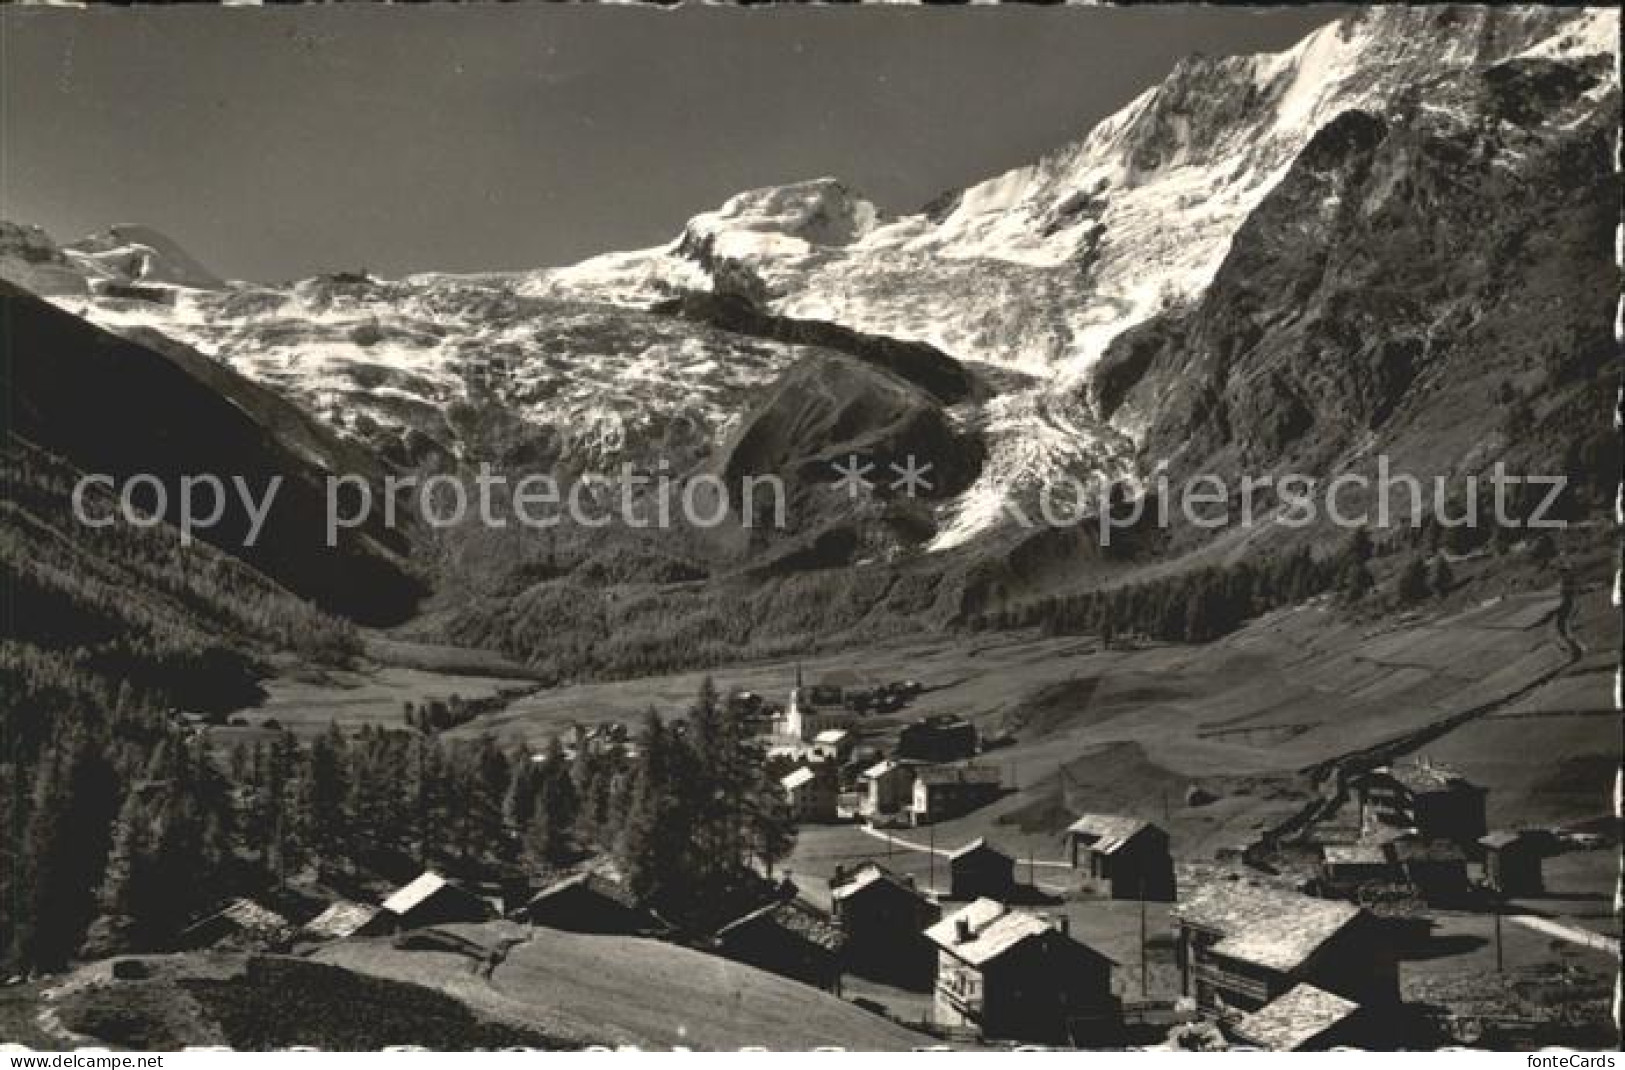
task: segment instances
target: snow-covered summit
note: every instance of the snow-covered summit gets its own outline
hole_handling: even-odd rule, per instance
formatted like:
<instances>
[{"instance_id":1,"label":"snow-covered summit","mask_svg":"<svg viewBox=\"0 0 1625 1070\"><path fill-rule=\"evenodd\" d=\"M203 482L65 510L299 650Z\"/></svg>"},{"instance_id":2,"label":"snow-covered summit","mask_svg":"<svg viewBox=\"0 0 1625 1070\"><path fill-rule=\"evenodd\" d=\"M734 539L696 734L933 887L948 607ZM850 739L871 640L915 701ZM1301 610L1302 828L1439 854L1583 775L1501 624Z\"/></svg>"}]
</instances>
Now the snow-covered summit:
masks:
<instances>
[{"instance_id":1,"label":"snow-covered summit","mask_svg":"<svg viewBox=\"0 0 1625 1070\"><path fill-rule=\"evenodd\" d=\"M63 247L63 252L92 278L127 284L156 284L210 290L224 288L224 281L196 260L175 241L152 227L136 225L117 225Z\"/></svg>"},{"instance_id":2,"label":"snow-covered summit","mask_svg":"<svg viewBox=\"0 0 1625 1070\"><path fill-rule=\"evenodd\" d=\"M757 390L796 358L795 349L646 313L649 304L688 290L727 290L787 317L831 321L864 332L929 343L968 363L998 368L986 380L1004 389L954 417L983 435L988 456L977 484L946 508L935 547L953 547L997 525L1003 503L1020 488L1058 472L1095 480L1132 478L1136 426L1108 426L1091 411L1085 389L1112 340L1164 310L1190 305L1207 290L1240 229L1321 130L1350 110L1381 116L1419 108L1439 123L1476 123L1466 75L1511 59L1584 61L1617 87L1618 13L1611 9L1389 7L1329 23L1282 53L1191 58L1081 137L1033 161L894 218L834 177L751 190L691 219L660 247L600 255L575 265L507 275L421 275L397 282L331 277L285 287L225 286L155 231L124 226L56 251L26 227L0 232L0 268L59 290L63 304L117 329L152 328L179 338L284 390L347 430L416 433L466 445L483 414L495 411L559 438L565 454L607 458L629 441L691 440L695 453L720 436ZM167 302L105 291L101 279L175 290ZM75 271L90 282L75 293Z\"/></svg>"},{"instance_id":3,"label":"snow-covered summit","mask_svg":"<svg viewBox=\"0 0 1625 1070\"><path fill-rule=\"evenodd\" d=\"M943 199L930 210L889 220L833 178L751 191L691 220L680 237L660 248L602 256L571 268L539 272L528 285L535 291L641 303L705 280L719 262L748 270L765 284L771 308L786 315L835 320L861 330L930 342L956 356L1074 379L1088 371L1114 335L1206 287L1237 228L1319 128L1348 108L1385 109L1424 80L1527 53L1552 56L1611 55L1618 30L1617 13L1606 10L1407 8L1377 8L1328 24L1283 53L1187 58L1166 77L1071 145Z\"/></svg>"}]
</instances>

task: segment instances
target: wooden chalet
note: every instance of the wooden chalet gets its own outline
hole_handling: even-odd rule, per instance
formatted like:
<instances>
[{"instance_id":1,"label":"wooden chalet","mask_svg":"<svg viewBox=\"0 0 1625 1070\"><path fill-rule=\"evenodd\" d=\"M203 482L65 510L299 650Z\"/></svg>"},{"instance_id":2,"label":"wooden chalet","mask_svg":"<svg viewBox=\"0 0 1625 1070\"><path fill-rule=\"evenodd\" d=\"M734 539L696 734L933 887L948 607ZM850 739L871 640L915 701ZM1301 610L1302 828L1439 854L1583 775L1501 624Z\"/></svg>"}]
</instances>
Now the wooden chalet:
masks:
<instances>
[{"instance_id":1,"label":"wooden chalet","mask_svg":"<svg viewBox=\"0 0 1625 1070\"><path fill-rule=\"evenodd\" d=\"M1014 875L1015 861L1013 857L988 844L985 839L979 838L947 854L950 879L949 898L963 900L985 897L1003 900L1008 897L1015 885Z\"/></svg>"},{"instance_id":2,"label":"wooden chalet","mask_svg":"<svg viewBox=\"0 0 1625 1070\"><path fill-rule=\"evenodd\" d=\"M666 927L656 914L641 907L625 885L603 874L587 871L554 882L540 890L513 913L516 919L549 928L585 933L622 934L639 934L663 931Z\"/></svg>"},{"instance_id":3,"label":"wooden chalet","mask_svg":"<svg viewBox=\"0 0 1625 1070\"><path fill-rule=\"evenodd\" d=\"M842 931L829 917L805 901L792 898L767 904L724 926L716 935L717 948L726 956L740 962L834 992L839 992L845 940Z\"/></svg>"},{"instance_id":4,"label":"wooden chalet","mask_svg":"<svg viewBox=\"0 0 1625 1070\"><path fill-rule=\"evenodd\" d=\"M228 902L224 907L187 927L178 937L177 944L181 949L224 948L259 949L276 949L288 943L296 929L282 915L250 899L237 898Z\"/></svg>"},{"instance_id":5,"label":"wooden chalet","mask_svg":"<svg viewBox=\"0 0 1625 1070\"><path fill-rule=\"evenodd\" d=\"M1167 902L1175 898L1176 885L1168 834L1158 826L1136 817L1110 814L1085 814L1067 829L1066 835L1072 866L1081 871L1086 884L1115 899L1143 899Z\"/></svg>"},{"instance_id":6,"label":"wooden chalet","mask_svg":"<svg viewBox=\"0 0 1625 1070\"><path fill-rule=\"evenodd\" d=\"M957 716L942 714L921 718L900 729L897 747L897 757L935 763L944 763L972 757L977 754L980 746L979 733L973 724Z\"/></svg>"},{"instance_id":7,"label":"wooden chalet","mask_svg":"<svg viewBox=\"0 0 1625 1070\"><path fill-rule=\"evenodd\" d=\"M1192 997L1201 1015L1228 1021L1264 1008L1300 983L1308 983L1368 1008L1390 1008L1398 999L1397 962L1389 929L1382 921L1350 903L1309 897L1287 889L1237 878L1214 880L1200 886L1175 907L1176 953L1184 996Z\"/></svg>"},{"instance_id":8,"label":"wooden chalet","mask_svg":"<svg viewBox=\"0 0 1625 1070\"><path fill-rule=\"evenodd\" d=\"M911 823L917 826L941 822L966 814L999 798L1002 793L1002 773L997 767L981 765L925 766L916 769L909 817Z\"/></svg>"},{"instance_id":9,"label":"wooden chalet","mask_svg":"<svg viewBox=\"0 0 1625 1070\"><path fill-rule=\"evenodd\" d=\"M923 931L940 920L941 908L918 890L912 877L895 873L871 861L849 872L838 866L830 883L834 918L846 937L848 969L865 976L916 987L928 984L934 971L935 951Z\"/></svg>"},{"instance_id":10,"label":"wooden chalet","mask_svg":"<svg viewBox=\"0 0 1625 1070\"><path fill-rule=\"evenodd\" d=\"M1371 770L1352 778L1349 785L1359 813L1363 833L1368 839L1390 829L1411 829L1424 841L1444 840L1472 850L1487 832L1486 821L1487 789L1473 784L1453 769L1422 759Z\"/></svg>"},{"instance_id":11,"label":"wooden chalet","mask_svg":"<svg viewBox=\"0 0 1625 1070\"><path fill-rule=\"evenodd\" d=\"M487 901L430 869L392 894L381 906L387 923L392 929L409 929L442 924L486 921L492 916L492 909Z\"/></svg>"},{"instance_id":12,"label":"wooden chalet","mask_svg":"<svg viewBox=\"0 0 1625 1070\"><path fill-rule=\"evenodd\" d=\"M859 785L863 792L860 809L865 816L882 816L896 813L910 805L918 763L896 759L886 759L863 770L859 777Z\"/></svg>"},{"instance_id":13,"label":"wooden chalet","mask_svg":"<svg viewBox=\"0 0 1625 1070\"><path fill-rule=\"evenodd\" d=\"M936 1024L950 1028L971 1028L987 1038L1010 1039L1034 1043L1085 1046L1112 1043L1121 1028L1121 1005L1112 990L1113 960L1071 937L1064 915L1053 922L985 898L973 902L930 928L926 935L939 951L933 1011Z\"/></svg>"},{"instance_id":14,"label":"wooden chalet","mask_svg":"<svg viewBox=\"0 0 1625 1070\"><path fill-rule=\"evenodd\" d=\"M840 794L838 776L832 763L821 762L815 765L802 765L781 778L780 785L794 819L803 823L833 823L838 819Z\"/></svg>"},{"instance_id":15,"label":"wooden chalet","mask_svg":"<svg viewBox=\"0 0 1625 1070\"><path fill-rule=\"evenodd\" d=\"M1478 841L1483 853L1483 875L1485 885L1502 897L1538 896L1544 890L1543 869L1544 848L1534 837L1522 832L1502 830L1490 833Z\"/></svg>"}]
</instances>

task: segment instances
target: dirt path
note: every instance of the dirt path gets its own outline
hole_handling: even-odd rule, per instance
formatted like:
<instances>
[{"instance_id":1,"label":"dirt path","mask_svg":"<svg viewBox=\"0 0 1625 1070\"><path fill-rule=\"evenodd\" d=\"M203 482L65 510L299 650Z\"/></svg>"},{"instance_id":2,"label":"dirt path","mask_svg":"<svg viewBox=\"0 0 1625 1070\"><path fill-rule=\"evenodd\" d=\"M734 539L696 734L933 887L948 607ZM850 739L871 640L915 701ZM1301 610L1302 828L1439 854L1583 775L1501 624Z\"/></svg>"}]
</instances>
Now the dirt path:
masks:
<instances>
[{"instance_id":1,"label":"dirt path","mask_svg":"<svg viewBox=\"0 0 1625 1070\"><path fill-rule=\"evenodd\" d=\"M1619 958L1621 954L1619 939L1543 917L1532 915L1507 915L1506 920L1515 925L1551 936L1579 946L1604 952Z\"/></svg>"},{"instance_id":2,"label":"dirt path","mask_svg":"<svg viewBox=\"0 0 1625 1070\"><path fill-rule=\"evenodd\" d=\"M928 845L902 839L866 825L859 825L858 829L866 835L886 842L893 847L912 852L946 857L951 851L944 848L933 848ZM1068 871L1072 869L1070 863L1064 860L1018 859L1016 868L1027 866ZM1031 885L1041 891L1056 895L1065 895L1071 890L1069 886L1032 879ZM931 894L939 894L939 890L933 887L924 890Z\"/></svg>"},{"instance_id":3,"label":"dirt path","mask_svg":"<svg viewBox=\"0 0 1625 1070\"><path fill-rule=\"evenodd\" d=\"M886 842L892 846L913 852L931 854L946 858L952 853L952 849L931 846L912 841L905 840L867 825L859 824L858 828L863 834ZM1031 865L1038 867L1062 869L1072 869L1071 864L1064 860L1051 860L1022 858L1017 860L1019 866Z\"/></svg>"}]
</instances>

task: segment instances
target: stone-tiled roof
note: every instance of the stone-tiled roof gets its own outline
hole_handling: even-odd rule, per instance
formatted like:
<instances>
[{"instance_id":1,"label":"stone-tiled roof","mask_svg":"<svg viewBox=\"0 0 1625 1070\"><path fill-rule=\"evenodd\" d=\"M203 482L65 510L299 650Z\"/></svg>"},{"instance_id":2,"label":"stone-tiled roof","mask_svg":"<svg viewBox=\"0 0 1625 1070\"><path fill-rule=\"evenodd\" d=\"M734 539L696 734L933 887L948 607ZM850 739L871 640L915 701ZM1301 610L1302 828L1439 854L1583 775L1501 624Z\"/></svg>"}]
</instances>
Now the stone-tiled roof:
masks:
<instances>
[{"instance_id":1,"label":"stone-tiled roof","mask_svg":"<svg viewBox=\"0 0 1625 1070\"><path fill-rule=\"evenodd\" d=\"M1002 780L1002 772L997 766L942 766L923 766L917 772L917 779L929 785L958 784L978 784L999 785Z\"/></svg>"},{"instance_id":2,"label":"stone-tiled roof","mask_svg":"<svg viewBox=\"0 0 1625 1070\"><path fill-rule=\"evenodd\" d=\"M1174 915L1185 922L1221 934L1213 949L1216 953L1284 973L1299 967L1312 953L1361 914L1361 909L1349 903L1308 897L1279 887L1238 880L1214 880L1200 886L1175 908Z\"/></svg>"},{"instance_id":3,"label":"stone-tiled roof","mask_svg":"<svg viewBox=\"0 0 1625 1070\"><path fill-rule=\"evenodd\" d=\"M329 939L342 939L352 935L367 925L380 912L378 907L346 900L338 900L304 925L304 932L315 937Z\"/></svg>"},{"instance_id":4,"label":"stone-tiled roof","mask_svg":"<svg viewBox=\"0 0 1625 1070\"><path fill-rule=\"evenodd\" d=\"M924 899L925 897L911 882L874 862L867 862L854 870L846 874L840 882L831 884L831 894L833 899L842 900L876 884L883 883L890 884L911 895Z\"/></svg>"},{"instance_id":5,"label":"stone-tiled roof","mask_svg":"<svg viewBox=\"0 0 1625 1070\"><path fill-rule=\"evenodd\" d=\"M1396 840L1390 845L1390 849L1397 860L1403 863L1418 862L1427 862L1453 864L1466 862L1466 853L1461 847L1448 841L1441 840L1425 841L1417 838L1407 837Z\"/></svg>"},{"instance_id":6,"label":"stone-tiled roof","mask_svg":"<svg viewBox=\"0 0 1625 1070\"><path fill-rule=\"evenodd\" d=\"M768 904L747 914L718 930L717 936L725 941L731 936L735 936L742 930L759 925L773 925L827 951L838 952L845 942L842 930L817 908L799 899L789 899Z\"/></svg>"},{"instance_id":7,"label":"stone-tiled roof","mask_svg":"<svg viewBox=\"0 0 1625 1070\"><path fill-rule=\"evenodd\" d=\"M1150 822L1132 816L1108 814L1085 814L1067 828L1068 834L1088 838L1092 849L1103 854L1113 854L1143 832L1152 827Z\"/></svg>"},{"instance_id":8,"label":"stone-tiled roof","mask_svg":"<svg viewBox=\"0 0 1625 1070\"><path fill-rule=\"evenodd\" d=\"M1420 794L1451 790L1460 787L1470 787L1469 782L1457 771L1447 766L1434 763L1413 761L1396 764L1386 769L1387 775L1413 793Z\"/></svg>"},{"instance_id":9,"label":"stone-tiled roof","mask_svg":"<svg viewBox=\"0 0 1625 1070\"><path fill-rule=\"evenodd\" d=\"M1026 941L1055 931L1049 922L1037 915L1015 911L992 899L980 898L925 930L927 938L944 950L968 964L979 967L1002 956ZM1079 943L1080 948L1099 954ZM969 939L961 939L962 934L968 934Z\"/></svg>"},{"instance_id":10,"label":"stone-tiled roof","mask_svg":"<svg viewBox=\"0 0 1625 1070\"><path fill-rule=\"evenodd\" d=\"M191 935L218 921L228 923L231 928L244 933L268 937L286 933L292 928L285 917L247 898L237 898L232 900L223 908L193 924L183 931L183 936Z\"/></svg>"},{"instance_id":11,"label":"stone-tiled roof","mask_svg":"<svg viewBox=\"0 0 1625 1070\"><path fill-rule=\"evenodd\" d=\"M1350 844L1346 845L1327 845L1322 848L1323 860L1330 865L1370 865L1381 866L1389 864L1388 856L1380 844Z\"/></svg>"},{"instance_id":12,"label":"stone-tiled roof","mask_svg":"<svg viewBox=\"0 0 1625 1070\"><path fill-rule=\"evenodd\" d=\"M1234 1028L1238 1039L1274 1051L1295 1051L1345 1020L1359 1009L1357 1004L1309 984L1298 984L1274 1001L1242 1019Z\"/></svg>"},{"instance_id":13,"label":"stone-tiled roof","mask_svg":"<svg viewBox=\"0 0 1625 1070\"><path fill-rule=\"evenodd\" d=\"M588 870L560 880L541 889L527 901L527 906L545 902L549 899L574 889L586 890L616 904L630 908L637 907L636 898L624 884L601 873Z\"/></svg>"}]
</instances>

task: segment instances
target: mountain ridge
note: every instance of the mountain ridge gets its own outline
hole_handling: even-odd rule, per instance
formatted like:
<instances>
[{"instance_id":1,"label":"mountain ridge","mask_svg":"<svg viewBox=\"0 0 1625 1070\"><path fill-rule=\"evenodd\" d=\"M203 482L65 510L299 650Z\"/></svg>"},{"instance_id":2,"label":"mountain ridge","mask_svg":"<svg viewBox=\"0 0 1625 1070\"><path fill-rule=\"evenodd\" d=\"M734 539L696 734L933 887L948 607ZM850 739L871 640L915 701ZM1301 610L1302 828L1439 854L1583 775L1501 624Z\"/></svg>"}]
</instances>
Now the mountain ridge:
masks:
<instances>
[{"instance_id":1,"label":"mountain ridge","mask_svg":"<svg viewBox=\"0 0 1625 1070\"><path fill-rule=\"evenodd\" d=\"M1202 313L1228 263L1237 279L1262 214L1278 216L1279 246L1337 222L1309 197L1283 202L1282 183L1349 163L1329 147L1383 140L1395 129L1441 129L1483 148L1477 126L1497 123L1500 156L1456 161L1520 174L1538 159L1593 136L1581 113L1606 111L1618 17L1606 9L1380 9L1331 22L1281 53L1191 58L1088 133L1028 164L942 197L914 215L890 216L839 179L827 177L742 193L692 220L664 247L606 254L569 267L476 276L417 275L394 281L342 273L279 287L236 284L214 291L153 283L137 292L54 294L58 305L126 335L155 331L245 372L399 468L492 461L521 469L565 469L671 460L680 474L725 467L730 439L777 406L812 358L839 367L843 351L931 369L946 435L977 443L971 481L919 507L902 550L1005 552L1010 509L1059 476L1095 489L1141 485L1160 462L1222 450L1225 436L1204 431L1196 446L1178 446L1181 431L1215 427L1192 414L1229 389L1180 324ZM1251 461L1268 461L1316 419L1315 372L1282 364L1263 377L1264 390L1225 403L1258 430ZM1265 320L1292 316L1294 295L1310 293L1315 261L1283 257L1274 268L1280 289L1247 298ZM1377 352L1374 393L1392 411L1415 376L1403 337ZM0 267L49 274L73 267L73 256L24 233ZM1563 77L1594 80L1564 107L1521 113L1508 102L1525 92L1564 94ZM1464 427L1445 463L1494 455L1494 429L1482 422ZM1249 327L1227 339L1226 363L1255 343ZM1485 186L1492 196L1522 195L1515 184ZM1516 82L1517 70L1569 72ZM1391 181L1404 183L1408 157L1395 161ZM1517 227L1530 227L1537 214L1521 208ZM1515 79L1497 89L1485 72ZM1342 464L1334 449L1314 463Z\"/></svg>"}]
</instances>

